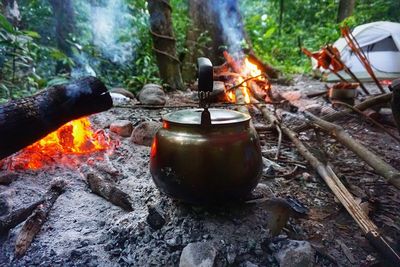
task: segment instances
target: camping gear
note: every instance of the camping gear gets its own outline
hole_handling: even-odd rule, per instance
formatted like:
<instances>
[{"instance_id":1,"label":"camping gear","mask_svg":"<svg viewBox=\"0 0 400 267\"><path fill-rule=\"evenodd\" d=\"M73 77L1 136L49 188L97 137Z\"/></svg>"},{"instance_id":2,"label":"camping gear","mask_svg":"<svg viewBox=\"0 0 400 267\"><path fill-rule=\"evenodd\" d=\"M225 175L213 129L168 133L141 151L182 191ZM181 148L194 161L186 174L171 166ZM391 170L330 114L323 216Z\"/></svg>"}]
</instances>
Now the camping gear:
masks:
<instances>
[{"instance_id":1,"label":"camping gear","mask_svg":"<svg viewBox=\"0 0 400 267\"><path fill-rule=\"evenodd\" d=\"M201 109L180 110L163 116L163 127L157 132L152 145L150 161L150 170L154 181L160 191L176 199L195 204L209 204L229 200L238 201L248 196L258 183L262 170L262 163L261 150L257 134L253 127L250 127L250 116L236 111L220 109L208 108L207 100L213 86L213 75L211 61L202 58L198 61L199 75L199 92Z\"/></svg>"},{"instance_id":2,"label":"camping gear","mask_svg":"<svg viewBox=\"0 0 400 267\"><path fill-rule=\"evenodd\" d=\"M374 22L358 26L352 31L352 35L354 36L370 63L373 71L379 80L386 79L392 79L400 77L400 23L388 22ZM340 38L332 45L339 50L341 59L361 81L373 81L364 66L350 48L344 38ZM328 77L328 81L339 81L339 79L331 72ZM339 71L339 75L343 76L346 80L351 80L349 76L343 71Z\"/></svg>"}]
</instances>

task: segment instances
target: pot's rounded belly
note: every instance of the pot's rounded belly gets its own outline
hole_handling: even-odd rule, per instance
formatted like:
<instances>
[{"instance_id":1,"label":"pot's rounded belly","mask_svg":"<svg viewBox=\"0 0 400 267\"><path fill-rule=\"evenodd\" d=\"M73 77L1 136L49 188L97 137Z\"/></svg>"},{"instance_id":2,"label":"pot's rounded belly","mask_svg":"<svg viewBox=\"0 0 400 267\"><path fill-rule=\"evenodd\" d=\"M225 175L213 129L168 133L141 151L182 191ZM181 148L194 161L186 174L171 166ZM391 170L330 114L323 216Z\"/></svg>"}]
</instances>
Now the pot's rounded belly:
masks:
<instances>
[{"instance_id":1,"label":"pot's rounded belly","mask_svg":"<svg viewBox=\"0 0 400 267\"><path fill-rule=\"evenodd\" d=\"M200 204L217 202L227 200L239 200L248 195L258 183L262 170L262 159L258 136L249 128L245 131L226 131L210 133L184 133L162 128L157 134L152 145L150 161L150 169L154 182L161 191L174 198L187 202Z\"/></svg>"}]
</instances>

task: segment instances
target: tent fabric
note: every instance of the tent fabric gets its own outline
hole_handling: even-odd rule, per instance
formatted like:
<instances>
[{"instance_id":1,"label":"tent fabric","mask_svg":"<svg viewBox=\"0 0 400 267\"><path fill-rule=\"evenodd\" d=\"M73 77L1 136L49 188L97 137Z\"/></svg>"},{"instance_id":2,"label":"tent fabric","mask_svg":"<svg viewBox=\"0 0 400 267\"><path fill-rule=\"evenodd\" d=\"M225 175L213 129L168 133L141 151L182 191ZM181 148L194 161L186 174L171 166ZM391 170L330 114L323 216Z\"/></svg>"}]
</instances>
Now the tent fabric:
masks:
<instances>
[{"instance_id":1,"label":"tent fabric","mask_svg":"<svg viewBox=\"0 0 400 267\"><path fill-rule=\"evenodd\" d=\"M369 60L376 75L379 79L392 79L400 77L400 23L380 21L357 26L352 32L361 47ZM333 44L340 52L342 61L362 80L370 80L370 78L364 67L350 48L344 38L340 38ZM328 81L338 80L336 76L331 73L328 77ZM345 73L341 72L339 73L345 77L348 77Z\"/></svg>"}]
</instances>

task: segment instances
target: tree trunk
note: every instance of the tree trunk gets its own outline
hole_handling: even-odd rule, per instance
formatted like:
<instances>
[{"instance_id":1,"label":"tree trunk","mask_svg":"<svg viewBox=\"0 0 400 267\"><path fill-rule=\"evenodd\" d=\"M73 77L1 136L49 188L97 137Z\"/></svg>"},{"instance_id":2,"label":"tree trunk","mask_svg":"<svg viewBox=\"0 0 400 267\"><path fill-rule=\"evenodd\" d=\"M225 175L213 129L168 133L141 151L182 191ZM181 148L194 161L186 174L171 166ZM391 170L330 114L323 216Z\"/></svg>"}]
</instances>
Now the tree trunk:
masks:
<instances>
[{"instance_id":1,"label":"tree trunk","mask_svg":"<svg viewBox=\"0 0 400 267\"><path fill-rule=\"evenodd\" d=\"M184 58L183 71L183 76L185 80L193 80L196 75L196 61L198 57L203 56L210 58L214 65L219 65L224 62L223 51L228 50L230 54L237 56L244 52L254 55L252 44L245 31L237 0L221 0L217 1L209 0L189 0L189 16L191 20L191 25L188 30L186 44L188 51Z\"/></svg>"},{"instance_id":2,"label":"tree trunk","mask_svg":"<svg viewBox=\"0 0 400 267\"><path fill-rule=\"evenodd\" d=\"M339 23L341 22L348 17L352 15L355 5L356 0L340 0L339 4L337 22Z\"/></svg>"},{"instance_id":3,"label":"tree trunk","mask_svg":"<svg viewBox=\"0 0 400 267\"><path fill-rule=\"evenodd\" d=\"M61 51L67 56L71 58L73 56L73 52L71 46L68 42L70 35L74 32L75 24L75 19L73 7L73 4L71 0L49 0L52 7L54 17L56 21L56 27L55 32L57 47ZM71 67L64 62L58 61L56 69L56 73L71 73Z\"/></svg>"},{"instance_id":4,"label":"tree trunk","mask_svg":"<svg viewBox=\"0 0 400 267\"><path fill-rule=\"evenodd\" d=\"M153 49L156 55L157 62L161 79L173 89L177 89L181 90L184 89L180 67L180 61L176 55L176 40L174 36L171 14L172 10L168 0L148 0L148 8L150 15L150 25L153 42Z\"/></svg>"},{"instance_id":5,"label":"tree trunk","mask_svg":"<svg viewBox=\"0 0 400 267\"><path fill-rule=\"evenodd\" d=\"M21 17L17 1L15 0L3 0L1 1L2 5L2 12L9 21L15 26L19 26L20 20L21 22Z\"/></svg>"}]
</instances>

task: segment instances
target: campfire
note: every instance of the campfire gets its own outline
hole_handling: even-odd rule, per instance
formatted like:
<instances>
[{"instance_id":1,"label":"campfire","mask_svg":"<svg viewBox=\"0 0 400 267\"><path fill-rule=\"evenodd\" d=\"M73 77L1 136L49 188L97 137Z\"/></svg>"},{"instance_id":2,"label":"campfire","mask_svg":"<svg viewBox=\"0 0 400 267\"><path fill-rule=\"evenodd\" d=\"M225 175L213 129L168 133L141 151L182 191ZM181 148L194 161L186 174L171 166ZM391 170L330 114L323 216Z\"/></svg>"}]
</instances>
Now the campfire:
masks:
<instances>
[{"instance_id":1,"label":"campfire","mask_svg":"<svg viewBox=\"0 0 400 267\"><path fill-rule=\"evenodd\" d=\"M29 146L2 162L8 170L25 169L30 169L34 170L57 163L61 163L65 166L73 167L77 165L79 161L76 156L83 155L87 155L102 151L111 151L115 144L103 130L94 131L88 118L84 117L67 123L58 129L40 140Z\"/></svg>"},{"instance_id":2,"label":"campfire","mask_svg":"<svg viewBox=\"0 0 400 267\"><path fill-rule=\"evenodd\" d=\"M222 81L225 83L225 91L227 100L232 103L236 103L235 89L240 88L246 104L251 104L251 97L261 100L268 100L269 91L271 86L264 71L263 71L253 59L247 56L241 56L236 59L225 50L224 55L226 63L219 67L215 67L214 79Z\"/></svg>"}]
</instances>

